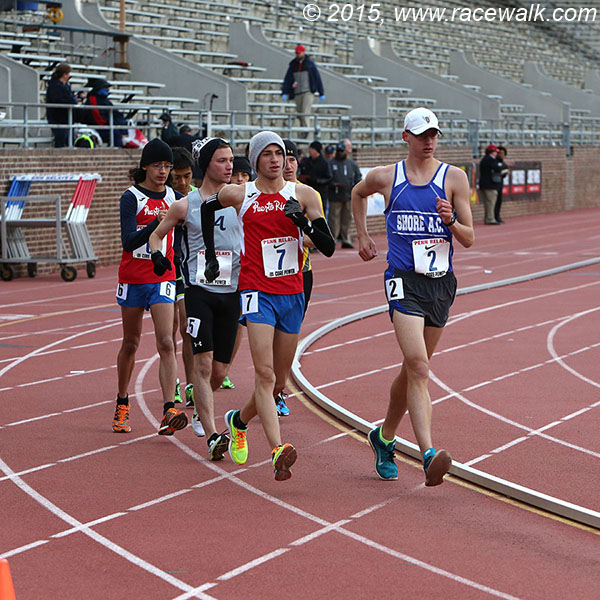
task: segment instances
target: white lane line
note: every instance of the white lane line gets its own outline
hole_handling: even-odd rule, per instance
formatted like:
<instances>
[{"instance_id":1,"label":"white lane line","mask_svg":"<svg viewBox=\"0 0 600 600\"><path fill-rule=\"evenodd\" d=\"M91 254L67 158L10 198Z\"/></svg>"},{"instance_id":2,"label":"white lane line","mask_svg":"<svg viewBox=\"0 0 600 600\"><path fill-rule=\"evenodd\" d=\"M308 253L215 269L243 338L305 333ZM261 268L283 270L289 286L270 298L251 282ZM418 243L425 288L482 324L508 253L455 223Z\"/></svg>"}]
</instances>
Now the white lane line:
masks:
<instances>
[{"instance_id":1,"label":"white lane line","mask_svg":"<svg viewBox=\"0 0 600 600\"><path fill-rule=\"evenodd\" d=\"M45 544L51 540L39 540L31 543L0 554L0 558L8 559L8 558L38 547Z\"/></svg>"},{"instance_id":2,"label":"white lane line","mask_svg":"<svg viewBox=\"0 0 600 600\"><path fill-rule=\"evenodd\" d=\"M550 354L558 363L561 367L576 377L589 384L600 389L600 383L592 380L584 376L568 365L562 360L565 356L572 355L559 356L554 347L554 339L557 331L564 325L571 322L573 320L600 310L600 306L595 308L572 315L563 322L556 325L549 334L547 340L547 347Z\"/></svg>"},{"instance_id":3,"label":"white lane line","mask_svg":"<svg viewBox=\"0 0 600 600\"><path fill-rule=\"evenodd\" d=\"M44 299L32 300L24 300L16 303L0 305L0 309L10 308L15 307L20 307L35 304L48 303L48 298L42 298ZM91 292L77 293L77 298L93 295L94 296L98 296L105 292L109 292L110 290L105 289L103 290L96 290ZM61 300L73 300L73 294L62 296L52 298L52 303L55 303ZM112 299L114 301L114 295Z\"/></svg>"},{"instance_id":4,"label":"white lane line","mask_svg":"<svg viewBox=\"0 0 600 600\"><path fill-rule=\"evenodd\" d=\"M4 427L9 427L21 425L62 415L92 408L108 404L113 404L116 400L107 400L87 405L66 409L60 412L44 414L19 421L13 422L0 426L0 430ZM158 391L158 389L151 390L148 390L147 393L152 393ZM101 370L116 368L113 366L111 367L105 367ZM134 398L136 394L131 394L129 398Z\"/></svg>"},{"instance_id":5,"label":"white lane line","mask_svg":"<svg viewBox=\"0 0 600 600\"><path fill-rule=\"evenodd\" d=\"M342 533L360 541L374 548L382 550L389 554L399 556L415 565L469 587L483 591L497 597L513 600L513 597L488 587L433 566L375 543L368 539L345 531L338 525L330 523L321 518L267 493L225 471L217 465L205 459L174 436L168 439L191 457L200 462L208 468L218 473L230 482L235 484L267 501L318 524L325 529ZM145 377L154 362L160 357L157 353L140 371L135 383L135 391L138 397L138 404L149 421L154 427L158 427L158 422L148 408L145 402L142 384ZM249 562L226 574L230 578L236 574L244 572L258 564L262 564L282 554L286 549L278 549L265 556ZM209 589L203 586L195 589ZM181 600L187 596L177 596ZM223 575L216 579L222 579Z\"/></svg>"},{"instance_id":6,"label":"white lane line","mask_svg":"<svg viewBox=\"0 0 600 600\"><path fill-rule=\"evenodd\" d=\"M291 550L291 548L280 548L245 564L222 575L216 578L217 580L226 581L246 572L251 569L280 556L285 553Z\"/></svg>"},{"instance_id":7,"label":"white lane line","mask_svg":"<svg viewBox=\"0 0 600 600\"><path fill-rule=\"evenodd\" d=\"M338 533L360 542L370 547L407 563L466 586L480 591L495 597L501 598L505 600L518 600L517 597L510 595L447 571L415 558L387 547L371 540L363 536L349 531L345 529L337 529Z\"/></svg>"},{"instance_id":8,"label":"white lane line","mask_svg":"<svg viewBox=\"0 0 600 600\"><path fill-rule=\"evenodd\" d=\"M34 336L45 335L58 332L64 334L64 332L73 329L80 329L87 328L98 325L106 324L110 322L120 322L120 319L105 319L107 320L85 323L80 323L64 327L60 327L43 330L37 330L29 332L14 333L3 336L0 335L0 342L7 340L12 340L23 337L31 338Z\"/></svg>"},{"instance_id":9,"label":"white lane line","mask_svg":"<svg viewBox=\"0 0 600 600\"><path fill-rule=\"evenodd\" d=\"M0 468L18 488L37 502L44 508L73 527L80 527L82 533L127 561L161 579L184 592L188 592L194 588L138 556L132 553L91 529L81 522L60 508L25 482L0 458ZM206 596L199 595L200 599Z\"/></svg>"},{"instance_id":10,"label":"white lane line","mask_svg":"<svg viewBox=\"0 0 600 600\"><path fill-rule=\"evenodd\" d=\"M116 445L107 447L73 456L67 457L63 459L59 459L53 463L49 463L26 469L15 474L16 476L20 476L28 474L54 466L56 466L60 463L66 463L85 458L106 450L115 449L120 446L124 446L155 437L157 433L151 433L153 434L146 435L136 438L124 441ZM0 477L0 482L10 480L11 476Z\"/></svg>"},{"instance_id":11,"label":"white lane line","mask_svg":"<svg viewBox=\"0 0 600 600\"><path fill-rule=\"evenodd\" d=\"M92 527L96 525L101 524L113 519L118 518L127 514L128 513L122 512L118 512L113 514L105 516L83 524L80 526L74 527L52 535L49 537L58 539L81 531L82 529Z\"/></svg>"},{"instance_id":12,"label":"white lane line","mask_svg":"<svg viewBox=\"0 0 600 600\"><path fill-rule=\"evenodd\" d=\"M129 511L137 511L152 506L193 491L190 487L189 489L184 489L164 495L160 497L146 502L127 509Z\"/></svg>"},{"instance_id":13,"label":"white lane line","mask_svg":"<svg viewBox=\"0 0 600 600\"><path fill-rule=\"evenodd\" d=\"M464 404L474 409L513 427L527 432L527 437L537 436L546 440L579 452L586 454L595 458L600 458L600 454L589 449L580 446L543 433L542 430L547 429L547 424L539 429L534 429L520 423L475 403L469 400L459 392L453 390L438 378L430 371L430 379L436 384ZM562 422L562 420L550 424L554 427ZM476 461L479 459L471 459Z\"/></svg>"}]
</instances>

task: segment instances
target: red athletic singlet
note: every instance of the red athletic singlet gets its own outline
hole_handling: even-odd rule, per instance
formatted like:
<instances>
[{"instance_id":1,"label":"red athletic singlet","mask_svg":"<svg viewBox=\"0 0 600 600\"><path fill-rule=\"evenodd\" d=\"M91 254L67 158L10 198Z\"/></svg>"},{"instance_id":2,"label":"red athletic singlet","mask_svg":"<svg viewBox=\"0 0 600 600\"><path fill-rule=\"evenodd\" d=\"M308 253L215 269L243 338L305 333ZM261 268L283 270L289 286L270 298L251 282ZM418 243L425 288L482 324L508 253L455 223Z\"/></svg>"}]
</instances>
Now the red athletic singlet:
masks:
<instances>
[{"instance_id":1,"label":"red athletic singlet","mask_svg":"<svg viewBox=\"0 0 600 600\"><path fill-rule=\"evenodd\" d=\"M296 196L294 183L288 181L278 193L269 194L259 191L253 181L245 184L245 197L238 217L242 233L241 240L241 268L239 283L239 290L253 289L275 294L295 294L303 292L302 261L302 232L284 213L284 207L288 198Z\"/></svg>"},{"instance_id":2,"label":"red athletic singlet","mask_svg":"<svg viewBox=\"0 0 600 600\"><path fill-rule=\"evenodd\" d=\"M156 283L176 279L175 270L170 268L161 276L157 276L154 272L148 244L144 245L130 253L123 250L118 275L118 281L122 283L141 284ZM164 199L156 199L150 198L133 186L128 189L137 199L137 211L136 218L138 230L144 228L158 216L159 210L168 210L169 206L175 201L175 193L170 187L166 187L166 193ZM170 230L163 240L161 251L173 264L174 257L173 244L173 230Z\"/></svg>"}]
</instances>

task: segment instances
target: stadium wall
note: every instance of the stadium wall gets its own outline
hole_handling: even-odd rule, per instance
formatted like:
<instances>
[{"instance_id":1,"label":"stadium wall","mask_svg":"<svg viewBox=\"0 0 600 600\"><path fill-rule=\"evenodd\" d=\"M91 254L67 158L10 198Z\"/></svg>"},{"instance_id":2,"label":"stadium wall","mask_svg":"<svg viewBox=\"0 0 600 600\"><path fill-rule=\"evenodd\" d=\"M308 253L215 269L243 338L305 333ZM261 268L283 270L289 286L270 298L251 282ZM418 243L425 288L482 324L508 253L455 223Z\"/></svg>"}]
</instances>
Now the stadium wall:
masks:
<instances>
[{"instance_id":1,"label":"stadium wall","mask_svg":"<svg viewBox=\"0 0 600 600\"><path fill-rule=\"evenodd\" d=\"M26 173L100 173L103 182L98 183L87 221L98 265L116 264L120 260L121 252L119 214L119 197L130 184L127 171L139 162L140 150L115 149L77 150L34 149L0 150L0 189L4 196L8 192L11 176ZM572 156L566 157L563 148L541 147L510 147L508 157L509 161L538 161L542 163L542 199L510 201L503 204L502 216L509 221L513 217L595 207L600 206L600 196L596 193L600 186L600 156L597 148L574 148ZM361 167L372 167L397 161L406 156L406 147L393 148L359 148L355 150L355 159ZM49 229L24 229L31 254L55 254L55 230ZM63 215L67 210L76 183L35 183L31 185L30 195L61 195ZM454 164L475 163L468 148L449 149L441 147L436 154L439 159ZM369 217L369 230L376 233L384 231L383 217ZM483 207L476 202L472 207L475 222L480 223L483 218ZM39 274L57 270L56 266L40 264L38 270ZM16 277L26 275L25 265L13 265ZM25 212L24 216L44 216Z\"/></svg>"}]
</instances>

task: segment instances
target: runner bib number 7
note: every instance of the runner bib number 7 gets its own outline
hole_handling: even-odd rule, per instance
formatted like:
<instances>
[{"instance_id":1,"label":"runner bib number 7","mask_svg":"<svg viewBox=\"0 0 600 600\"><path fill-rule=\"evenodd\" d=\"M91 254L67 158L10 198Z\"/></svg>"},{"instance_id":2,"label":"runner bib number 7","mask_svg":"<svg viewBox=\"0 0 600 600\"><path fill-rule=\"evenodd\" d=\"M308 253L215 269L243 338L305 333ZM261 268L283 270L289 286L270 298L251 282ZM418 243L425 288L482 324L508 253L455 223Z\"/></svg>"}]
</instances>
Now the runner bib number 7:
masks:
<instances>
[{"instance_id":1,"label":"runner bib number 7","mask_svg":"<svg viewBox=\"0 0 600 600\"><path fill-rule=\"evenodd\" d=\"M295 274L299 271L298 250L298 239L290 236L266 239L261 241L264 272L266 277L272 278Z\"/></svg>"}]
</instances>

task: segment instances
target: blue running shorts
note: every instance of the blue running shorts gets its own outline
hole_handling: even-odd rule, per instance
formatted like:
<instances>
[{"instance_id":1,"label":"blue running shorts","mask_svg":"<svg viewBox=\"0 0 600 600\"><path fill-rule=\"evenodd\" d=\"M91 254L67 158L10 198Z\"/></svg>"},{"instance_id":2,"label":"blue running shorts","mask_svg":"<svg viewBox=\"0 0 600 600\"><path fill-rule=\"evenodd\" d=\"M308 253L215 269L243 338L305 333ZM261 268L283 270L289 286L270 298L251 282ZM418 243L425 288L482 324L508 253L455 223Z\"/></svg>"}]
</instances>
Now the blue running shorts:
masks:
<instances>
[{"instance_id":1,"label":"blue running shorts","mask_svg":"<svg viewBox=\"0 0 600 600\"><path fill-rule=\"evenodd\" d=\"M304 293L279 295L253 290L243 290L240 295L241 309L242 315L239 321L246 326L246 319L254 323L265 323L285 333L299 334L303 318L305 304Z\"/></svg>"},{"instance_id":2,"label":"blue running shorts","mask_svg":"<svg viewBox=\"0 0 600 600\"><path fill-rule=\"evenodd\" d=\"M120 306L129 307L142 307L148 311L153 304L162 303L174 303L176 287L175 281L167 281L163 282L146 284L136 284L118 283L116 295L117 301Z\"/></svg>"}]
</instances>

